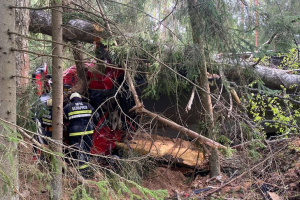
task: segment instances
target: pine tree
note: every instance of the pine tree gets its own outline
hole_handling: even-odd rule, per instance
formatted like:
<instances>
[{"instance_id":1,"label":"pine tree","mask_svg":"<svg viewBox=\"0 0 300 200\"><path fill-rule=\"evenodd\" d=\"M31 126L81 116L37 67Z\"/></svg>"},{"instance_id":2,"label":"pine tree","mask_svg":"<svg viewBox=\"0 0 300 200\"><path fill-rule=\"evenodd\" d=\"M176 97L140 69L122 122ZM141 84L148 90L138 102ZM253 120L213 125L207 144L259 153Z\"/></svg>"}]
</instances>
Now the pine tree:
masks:
<instances>
[{"instance_id":1,"label":"pine tree","mask_svg":"<svg viewBox=\"0 0 300 200\"><path fill-rule=\"evenodd\" d=\"M63 49L62 42L63 44L62 35L62 7L56 7L62 5L60 1L53 0L51 5L56 8L52 8L52 46L53 50L52 55L53 55L52 62L53 87L52 100L53 98L52 124L53 130L52 135L52 139L58 143L56 144L52 144L51 149L56 152L62 153L62 145L61 147L63 136L63 81L62 77L63 73L62 59L59 57L63 57ZM52 162L53 180L52 180L53 200L61 199L62 195L62 171L61 158L58 156L52 158Z\"/></svg>"},{"instance_id":2,"label":"pine tree","mask_svg":"<svg viewBox=\"0 0 300 200\"><path fill-rule=\"evenodd\" d=\"M0 72L0 118L15 124L16 122L16 81L15 77L16 73L16 68L15 55L12 50L15 44L15 39L13 35L9 34L9 31L15 31L15 11L9 7L14 6L15 2L14 0L4 0L0 2L0 12L2 16L0 23L1 24L0 29ZM0 123L0 158L1 156L0 165L0 189L1 199L19 199L15 191L18 191L18 168L17 149L17 145L12 138L15 137L16 128Z\"/></svg>"}]
</instances>

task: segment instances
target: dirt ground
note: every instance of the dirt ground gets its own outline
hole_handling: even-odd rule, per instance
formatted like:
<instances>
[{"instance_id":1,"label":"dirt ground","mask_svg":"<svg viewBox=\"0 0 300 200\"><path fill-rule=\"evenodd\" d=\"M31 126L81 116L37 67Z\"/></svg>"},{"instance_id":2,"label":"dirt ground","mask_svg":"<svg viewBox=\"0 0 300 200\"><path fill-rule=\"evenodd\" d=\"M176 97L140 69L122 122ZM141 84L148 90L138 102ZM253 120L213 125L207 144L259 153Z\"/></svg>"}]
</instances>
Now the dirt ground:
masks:
<instances>
[{"instance_id":1,"label":"dirt ground","mask_svg":"<svg viewBox=\"0 0 300 200\"><path fill-rule=\"evenodd\" d=\"M153 190L162 189L167 189L169 197L166 199L268 199L275 200L284 199L295 200L300 199L300 137L296 138L284 140L280 142L274 142L266 144L265 148L258 149L261 156L256 158L250 158L246 151L237 151L232 158L226 158L222 157L222 176L213 179L209 178L209 172L206 168L196 169L191 167L175 166L169 166L165 164L161 164L155 168L146 176L142 182L142 186ZM36 199L43 200L49 199L49 193L51 176L47 168L41 162L32 161L31 147L20 146L20 164L20 192L25 199ZM64 176L64 195L63 199L72 199L73 190L77 187L78 183L75 177L68 177ZM141 194L133 188L131 189L134 193Z\"/></svg>"},{"instance_id":2,"label":"dirt ground","mask_svg":"<svg viewBox=\"0 0 300 200\"><path fill-rule=\"evenodd\" d=\"M268 199L275 200L284 199L295 200L300 199L300 137L289 140L285 140L278 143L272 143L269 148L262 151L262 158L256 161L245 159L244 152L237 152L235 156L227 160L223 158L222 176L214 179L210 179L207 173L188 168L160 167L156 168L155 173L144 182L144 186L153 189L168 189L170 199L209 199L212 197L216 199Z\"/></svg>"}]
</instances>

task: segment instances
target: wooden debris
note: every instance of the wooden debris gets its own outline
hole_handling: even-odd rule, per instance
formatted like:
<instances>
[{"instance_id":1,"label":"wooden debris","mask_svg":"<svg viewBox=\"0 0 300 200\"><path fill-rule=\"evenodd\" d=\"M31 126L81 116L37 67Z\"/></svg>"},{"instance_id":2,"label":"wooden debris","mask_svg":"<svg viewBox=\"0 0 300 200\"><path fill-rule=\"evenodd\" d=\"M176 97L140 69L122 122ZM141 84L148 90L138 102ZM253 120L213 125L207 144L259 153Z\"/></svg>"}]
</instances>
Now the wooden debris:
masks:
<instances>
[{"instance_id":1,"label":"wooden debris","mask_svg":"<svg viewBox=\"0 0 300 200\"><path fill-rule=\"evenodd\" d=\"M192 106L195 94L196 88L196 87L194 84L192 91L191 96L187 105L185 109L186 113L187 113L191 110L191 106Z\"/></svg>"},{"instance_id":2,"label":"wooden debris","mask_svg":"<svg viewBox=\"0 0 300 200\"><path fill-rule=\"evenodd\" d=\"M129 142L129 145L122 143L115 143L120 148L128 150L129 148L141 154L145 155L149 154L152 157L160 159L165 159L172 162L183 164L189 166L203 166L206 162L204 154L194 143L180 139L172 139L159 136L151 136L143 134L143 135Z\"/></svg>"},{"instance_id":3,"label":"wooden debris","mask_svg":"<svg viewBox=\"0 0 300 200\"><path fill-rule=\"evenodd\" d=\"M131 111L135 110L137 113L141 114L145 114L160 122L171 127L173 129L180 131L180 132L185 134L194 139L198 140L203 143L214 148L218 148L227 149L227 147L206 137L201 135L198 133L180 125L164 117L145 109L138 96L131 77L128 72L127 69L127 65L124 63L126 77L128 82L129 88L133 95L134 100L136 105L131 109L129 110Z\"/></svg>"},{"instance_id":4,"label":"wooden debris","mask_svg":"<svg viewBox=\"0 0 300 200\"><path fill-rule=\"evenodd\" d=\"M237 103L237 104L241 104L241 99L240 101L239 97L236 92L235 89L231 88L230 91L230 92L234 98Z\"/></svg>"},{"instance_id":5,"label":"wooden debris","mask_svg":"<svg viewBox=\"0 0 300 200\"><path fill-rule=\"evenodd\" d=\"M267 192L269 196L270 196L272 200L283 200L283 198L282 198L275 193L273 192Z\"/></svg>"}]
</instances>

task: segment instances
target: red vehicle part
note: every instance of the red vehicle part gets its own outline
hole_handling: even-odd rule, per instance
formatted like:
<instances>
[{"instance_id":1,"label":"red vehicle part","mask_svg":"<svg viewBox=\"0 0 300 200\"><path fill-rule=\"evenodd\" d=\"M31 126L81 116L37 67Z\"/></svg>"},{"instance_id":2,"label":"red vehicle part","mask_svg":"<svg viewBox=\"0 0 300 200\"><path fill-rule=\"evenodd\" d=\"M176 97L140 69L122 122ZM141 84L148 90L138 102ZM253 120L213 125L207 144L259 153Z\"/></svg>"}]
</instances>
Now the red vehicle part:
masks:
<instances>
[{"instance_id":1,"label":"red vehicle part","mask_svg":"<svg viewBox=\"0 0 300 200\"><path fill-rule=\"evenodd\" d=\"M35 82L36 80L37 95L40 96L42 95L43 91L43 85L41 80L42 76L42 75L40 72L39 74L35 74L35 80L36 78Z\"/></svg>"},{"instance_id":2,"label":"red vehicle part","mask_svg":"<svg viewBox=\"0 0 300 200\"><path fill-rule=\"evenodd\" d=\"M87 80L89 80L89 89L112 89L114 80L115 80L121 76L124 72L123 70L120 70L107 67L104 74L103 74L99 72L95 69L95 63L85 63L85 67L88 69L87 74ZM63 72L63 83L64 85L68 85L72 87L75 86L78 80L77 77L77 70L75 65L67 69Z\"/></svg>"},{"instance_id":3,"label":"red vehicle part","mask_svg":"<svg viewBox=\"0 0 300 200\"><path fill-rule=\"evenodd\" d=\"M103 125L108 115L108 111L100 120L97 125L94 132L93 137L93 145L91 149L91 153L96 154L106 154L104 155L110 154L112 150L116 147L115 142L120 141L124 132L120 130L113 130L107 125ZM114 81L120 77L124 72L123 70L119 70L107 67L104 74L99 73L95 69L95 63L85 63L85 67L87 68L87 80L89 80L89 89L101 90L102 89L113 89ZM37 94L39 96L41 96L45 90L46 84L42 82L45 80L48 73L46 64L43 68L39 68L34 75L36 80ZM77 70L75 65L70 67L63 72L63 84L71 87L75 86L78 80L77 75ZM68 142L68 135L66 134L63 141Z\"/></svg>"},{"instance_id":4,"label":"red vehicle part","mask_svg":"<svg viewBox=\"0 0 300 200\"><path fill-rule=\"evenodd\" d=\"M94 72L88 71L87 76L90 81L89 88L92 89L111 89L113 88L114 80L115 80L121 76L124 72L124 71L119 70L110 68L106 68L105 73L106 74L102 74L98 72Z\"/></svg>"},{"instance_id":5,"label":"red vehicle part","mask_svg":"<svg viewBox=\"0 0 300 200\"><path fill-rule=\"evenodd\" d=\"M111 153L112 150L116 147L115 142L120 141L122 136L124 132L120 130L113 130L107 125L103 125L108 115L108 111L100 120L95 128L93 135L93 145L91 149L91 154L103 154L107 155ZM89 80L89 89L101 90L102 89L113 89L114 81L122 75L124 71L106 67L105 74L98 73L95 69L95 63L86 63L85 65L88 70L87 73L87 80ZM67 69L63 73L63 81L64 85L67 85L71 87L75 86L78 80L77 77L77 70L75 65Z\"/></svg>"},{"instance_id":6,"label":"red vehicle part","mask_svg":"<svg viewBox=\"0 0 300 200\"><path fill-rule=\"evenodd\" d=\"M94 132L93 137L93 145L91 149L91 153L94 154L103 154L107 155L111 154L112 150L116 147L115 142L120 141L124 132L119 130L111 130L109 126L106 125L102 126L108 114L107 112L101 119L97 125Z\"/></svg>"},{"instance_id":7,"label":"red vehicle part","mask_svg":"<svg viewBox=\"0 0 300 200\"><path fill-rule=\"evenodd\" d=\"M63 84L65 85L69 85L71 87L75 86L75 84L76 84L78 80L77 75L77 70L75 65L74 65L63 71Z\"/></svg>"},{"instance_id":8,"label":"red vehicle part","mask_svg":"<svg viewBox=\"0 0 300 200\"><path fill-rule=\"evenodd\" d=\"M37 91L37 95L40 96L48 89L50 88L50 86L47 81L46 76L48 75L48 71L47 66L45 63L44 66L37 69L35 73L31 75L33 79L34 77Z\"/></svg>"}]
</instances>

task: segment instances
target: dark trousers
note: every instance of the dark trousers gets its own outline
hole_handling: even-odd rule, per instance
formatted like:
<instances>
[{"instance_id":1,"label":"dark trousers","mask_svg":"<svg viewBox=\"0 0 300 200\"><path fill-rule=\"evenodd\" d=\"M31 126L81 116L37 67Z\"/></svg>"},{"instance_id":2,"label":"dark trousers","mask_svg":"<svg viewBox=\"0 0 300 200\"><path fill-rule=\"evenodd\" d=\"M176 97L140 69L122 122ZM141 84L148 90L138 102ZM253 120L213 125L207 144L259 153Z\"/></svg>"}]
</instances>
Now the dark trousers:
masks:
<instances>
[{"instance_id":1,"label":"dark trousers","mask_svg":"<svg viewBox=\"0 0 300 200\"><path fill-rule=\"evenodd\" d=\"M87 163L84 163L89 161L89 155L85 153L90 153L90 151L92 144L92 134L88 134L90 135L76 136L69 136L70 144L74 150L69 150L73 152L71 154L73 158L78 160L77 162L77 166L82 166L86 164Z\"/></svg>"}]
</instances>

